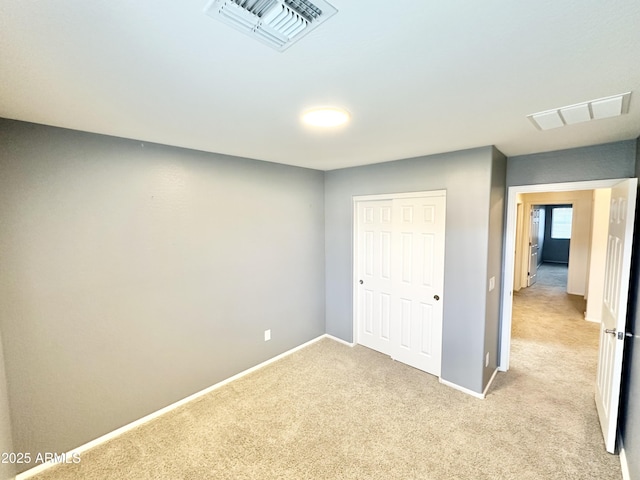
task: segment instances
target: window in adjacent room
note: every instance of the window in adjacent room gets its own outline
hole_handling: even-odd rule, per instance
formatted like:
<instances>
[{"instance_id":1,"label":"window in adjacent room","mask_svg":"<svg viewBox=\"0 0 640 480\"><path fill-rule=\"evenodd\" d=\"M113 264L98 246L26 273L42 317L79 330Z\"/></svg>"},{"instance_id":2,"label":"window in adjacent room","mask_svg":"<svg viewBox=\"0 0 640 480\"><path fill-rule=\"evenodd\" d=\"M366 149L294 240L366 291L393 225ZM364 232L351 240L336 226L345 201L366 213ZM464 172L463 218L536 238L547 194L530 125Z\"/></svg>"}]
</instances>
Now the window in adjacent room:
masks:
<instances>
[{"instance_id":1,"label":"window in adjacent room","mask_svg":"<svg viewBox=\"0 0 640 480\"><path fill-rule=\"evenodd\" d=\"M551 222L551 238L556 239L571 239L572 215L572 207L557 207L552 209Z\"/></svg>"}]
</instances>

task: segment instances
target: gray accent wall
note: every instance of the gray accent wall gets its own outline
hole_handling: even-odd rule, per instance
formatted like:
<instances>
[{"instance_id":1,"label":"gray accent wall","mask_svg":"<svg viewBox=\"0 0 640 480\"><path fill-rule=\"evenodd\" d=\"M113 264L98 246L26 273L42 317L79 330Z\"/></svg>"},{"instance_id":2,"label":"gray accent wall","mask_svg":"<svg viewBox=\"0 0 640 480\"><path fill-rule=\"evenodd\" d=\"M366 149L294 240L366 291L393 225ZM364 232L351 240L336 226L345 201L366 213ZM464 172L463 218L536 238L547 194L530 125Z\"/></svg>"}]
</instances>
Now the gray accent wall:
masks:
<instances>
[{"instance_id":1,"label":"gray accent wall","mask_svg":"<svg viewBox=\"0 0 640 480\"><path fill-rule=\"evenodd\" d=\"M353 341L353 296L352 255L353 197L359 195L439 190L443 189L447 191L446 208L445 275L443 298L444 313L442 355L442 378L474 392L482 392L485 384L483 374L486 328L488 269L495 270L497 262L488 263L489 240L496 240L489 232L491 222L496 234L499 221L490 221L491 200L495 201L495 208L500 210L499 187L503 161L491 146L475 149L366 166L330 171L325 174L326 322L327 333L348 341ZM489 333L493 336L493 323L498 319L492 319ZM499 247L493 247L492 254L496 253ZM492 197L492 183L496 189ZM496 340L492 339L487 345L492 345ZM491 170L495 160L497 167ZM497 306L491 306L492 314ZM497 356L497 351L490 356Z\"/></svg>"},{"instance_id":2,"label":"gray accent wall","mask_svg":"<svg viewBox=\"0 0 640 480\"><path fill-rule=\"evenodd\" d=\"M494 148L492 152L492 158L490 194L489 227L488 232L489 236L487 270L487 278L495 277L495 287L491 292L487 286L487 295L485 319L485 328L484 349L485 355L489 354L489 361L487 366L485 360L483 372L483 390L498 366L499 341L500 335L501 311L502 261L503 261L505 204L506 158L501 152Z\"/></svg>"},{"instance_id":3,"label":"gray accent wall","mask_svg":"<svg viewBox=\"0 0 640 480\"><path fill-rule=\"evenodd\" d=\"M508 158L507 179L507 186L543 184L607 179L616 178L629 178L635 176L636 146L636 140L619 142L543 153L510 157Z\"/></svg>"},{"instance_id":4,"label":"gray accent wall","mask_svg":"<svg viewBox=\"0 0 640 480\"><path fill-rule=\"evenodd\" d=\"M0 333L0 456L5 453L15 452L12 440L10 416L10 410L8 400L7 386L4 363L4 358L2 342L2 336ZM6 480L13 479L16 473L14 464L0 462L0 480Z\"/></svg>"},{"instance_id":5,"label":"gray accent wall","mask_svg":"<svg viewBox=\"0 0 640 480\"><path fill-rule=\"evenodd\" d=\"M624 446L631 480L640 478L640 402L637 401L640 397L640 347L637 343L640 339L640 307L639 303L640 293L640 207L636 208L636 222L634 236L634 250L630 289L629 314L627 331L633 333L634 337L629 340L625 346L625 353L623 383L623 392L621 414L621 432L622 442ZM640 176L640 139L639 137L637 147L636 176ZM638 197L640 203L640 191Z\"/></svg>"},{"instance_id":6,"label":"gray accent wall","mask_svg":"<svg viewBox=\"0 0 640 480\"><path fill-rule=\"evenodd\" d=\"M4 338L6 371L15 451L63 453L325 333L324 252L324 172L0 119L0 330ZM272 341L264 342L264 330L271 329Z\"/></svg>"}]
</instances>

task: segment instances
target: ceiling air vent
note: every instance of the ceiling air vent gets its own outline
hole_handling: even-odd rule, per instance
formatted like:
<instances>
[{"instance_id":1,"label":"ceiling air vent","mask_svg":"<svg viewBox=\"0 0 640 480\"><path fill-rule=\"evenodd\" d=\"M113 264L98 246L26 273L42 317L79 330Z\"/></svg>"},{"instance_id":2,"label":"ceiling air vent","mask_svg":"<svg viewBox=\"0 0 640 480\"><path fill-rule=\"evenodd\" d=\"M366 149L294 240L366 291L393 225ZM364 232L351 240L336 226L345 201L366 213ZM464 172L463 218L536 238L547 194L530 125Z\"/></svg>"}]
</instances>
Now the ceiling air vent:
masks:
<instances>
[{"instance_id":1,"label":"ceiling air vent","mask_svg":"<svg viewBox=\"0 0 640 480\"><path fill-rule=\"evenodd\" d=\"M210 16L230 25L279 51L283 51L336 13L338 12L333 6L322 0L314 0L314 4L307 0L211 0L205 8L205 12Z\"/></svg>"}]
</instances>

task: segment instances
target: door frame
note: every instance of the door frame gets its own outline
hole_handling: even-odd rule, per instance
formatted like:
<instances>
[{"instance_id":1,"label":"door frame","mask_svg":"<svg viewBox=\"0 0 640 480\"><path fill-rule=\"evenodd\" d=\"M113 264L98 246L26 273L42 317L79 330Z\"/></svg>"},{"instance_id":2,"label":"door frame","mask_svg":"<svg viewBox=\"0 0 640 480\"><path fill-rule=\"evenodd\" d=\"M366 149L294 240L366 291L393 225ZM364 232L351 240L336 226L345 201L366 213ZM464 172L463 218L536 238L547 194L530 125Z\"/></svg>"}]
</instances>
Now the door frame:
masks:
<instances>
[{"instance_id":1,"label":"door frame","mask_svg":"<svg viewBox=\"0 0 640 480\"><path fill-rule=\"evenodd\" d=\"M559 200L550 202L549 200L543 199L539 201L536 197L536 201L532 203L526 199L522 204L523 208L528 205L531 210L534 206L543 207L559 205L571 206L571 208L575 210L576 200ZM520 281L521 288L527 288L528 278L525 272L524 264L528 262L522 253L528 244L527 238L523 238L521 245L521 255L514 260L515 264L521 263L521 277ZM567 263L569 275L572 271L571 267L573 264L571 257L571 245L570 243L569 258ZM526 232L530 237L530 225L523 225L523 237ZM576 222L574 217L571 228L571 236L574 237L575 226ZM570 293L568 290L570 285L569 276L567 280L566 292ZM533 193L539 193L542 195L555 192L548 191L550 192L530 192ZM548 221L545 213L545 223ZM585 285L585 295L587 289ZM576 295L581 295L583 294L576 293ZM590 240L589 242L589 250L590 248ZM587 277L588 275L588 267L587 269Z\"/></svg>"},{"instance_id":2,"label":"door frame","mask_svg":"<svg viewBox=\"0 0 640 480\"><path fill-rule=\"evenodd\" d=\"M357 268L358 262L358 231L357 226L358 216L357 214L358 202L367 201L400 199L405 198L420 198L441 196L445 197L445 211L446 209L446 190L439 190L410 192L363 195L354 195L352 198L352 330L353 345L359 344L358 331L358 290L357 286L358 282ZM446 236L446 223L445 225L445 238Z\"/></svg>"},{"instance_id":3,"label":"door frame","mask_svg":"<svg viewBox=\"0 0 640 480\"><path fill-rule=\"evenodd\" d=\"M507 188L507 208L505 222L502 293L502 317L500 331L500 354L498 370L505 372L509 369L511 340L514 272L515 250L515 238L517 218L516 198L518 194L556 192L583 190L593 190L603 188L610 188L620 182L632 177L586 181L554 183L513 186Z\"/></svg>"}]
</instances>

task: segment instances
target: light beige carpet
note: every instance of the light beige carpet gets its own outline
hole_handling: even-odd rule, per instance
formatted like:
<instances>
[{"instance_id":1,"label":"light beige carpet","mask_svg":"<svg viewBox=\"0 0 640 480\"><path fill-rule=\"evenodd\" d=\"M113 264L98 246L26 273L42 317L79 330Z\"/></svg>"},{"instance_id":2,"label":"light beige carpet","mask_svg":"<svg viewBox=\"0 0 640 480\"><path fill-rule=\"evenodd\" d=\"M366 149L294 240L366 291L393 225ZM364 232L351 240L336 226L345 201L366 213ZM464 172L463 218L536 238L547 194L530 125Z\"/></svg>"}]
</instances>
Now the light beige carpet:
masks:
<instances>
[{"instance_id":1,"label":"light beige carpet","mask_svg":"<svg viewBox=\"0 0 640 480\"><path fill-rule=\"evenodd\" d=\"M327 338L82 455L81 464L57 466L34 478L38 480L65 479L346 479L515 479L582 479L621 479L618 457L605 453L593 400L596 354L597 327L582 320L574 303L559 288L540 284L516 295L511 371L498 375L486 400L480 400L439 384L438 379L359 346L350 348ZM541 302L551 302L551 309L541 307Z\"/></svg>"}]
</instances>

